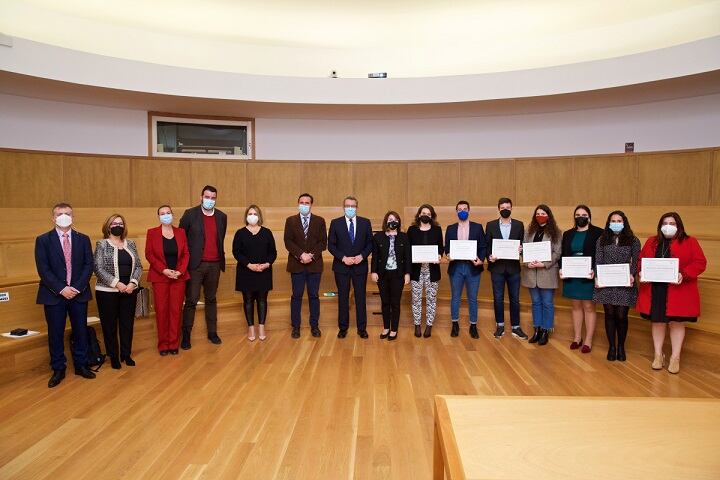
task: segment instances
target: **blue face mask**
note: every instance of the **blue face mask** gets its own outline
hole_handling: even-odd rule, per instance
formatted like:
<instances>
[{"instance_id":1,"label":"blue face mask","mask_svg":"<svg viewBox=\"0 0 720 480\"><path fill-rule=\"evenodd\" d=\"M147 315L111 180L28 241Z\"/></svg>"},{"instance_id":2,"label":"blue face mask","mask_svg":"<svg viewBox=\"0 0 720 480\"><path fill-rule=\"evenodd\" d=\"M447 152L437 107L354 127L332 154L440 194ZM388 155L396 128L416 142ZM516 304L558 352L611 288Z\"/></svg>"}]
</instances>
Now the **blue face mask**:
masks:
<instances>
[{"instance_id":1,"label":"blue face mask","mask_svg":"<svg viewBox=\"0 0 720 480\"><path fill-rule=\"evenodd\" d=\"M624 223L612 222L609 225L610 230L616 234L621 232L624 228Z\"/></svg>"},{"instance_id":2,"label":"blue face mask","mask_svg":"<svg viewBox=\"0 0 720 480\"><path fill-rule=\"evenodd\" d=\"M460 220L463 221L467 220L469 217L469 212L467 211L462 210L457 212L457 215Z\"/></svg>"},{"instance_id":3,"label":"blue face mask","mask_svg":"<svg viewBox=\"0 0 720 480\"><path fill-rule=\"evenodd\" d=\"M170 213L166 214L159 215L160 222L165 225L169 225L171 224L173 219L173 215Z\"/></svg>"},{"instance_id":4,"label":"blue face mask","mask_svg":"<svg viewBox=\"0 0 720 480\"><path fill-rule=\"evenodd\" d=\"M349 218L354 218L356 214L356 208L354 207L345 207L344 210L345 215Z\"/></svg>"},{"instance_id":5,"label":"blue face mask","mask_svg":"<svg viewBox=\"0 0 720 480\"><path fill-rule=\"evenodd\" d=\"M305 215L309 214L310 210L310 206L308 205L303 204L299 204L298 207L299 212L303 215Z\"/></svg>"},{"instance_id":6,"label":"blue face mask","mask_svg":"<svg viewBox=\"0 0 720 480\"><path fill-rule=\"evenodd\" d=\"M216 201L212 199L203 198L202 203L203 208L206 210L211 210L214 208Z\"/></svg>"}]
</instances>

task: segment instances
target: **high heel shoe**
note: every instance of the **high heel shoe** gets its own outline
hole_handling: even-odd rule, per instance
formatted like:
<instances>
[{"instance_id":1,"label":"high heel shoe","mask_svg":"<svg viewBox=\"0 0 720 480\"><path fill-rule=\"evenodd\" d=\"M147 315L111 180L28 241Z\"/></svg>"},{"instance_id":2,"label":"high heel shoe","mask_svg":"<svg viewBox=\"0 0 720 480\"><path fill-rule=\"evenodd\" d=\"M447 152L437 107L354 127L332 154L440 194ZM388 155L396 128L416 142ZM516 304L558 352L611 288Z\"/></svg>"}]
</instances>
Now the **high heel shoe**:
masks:
<instances>
[{"instance_id":1,"label":"high heel shoe","mask_svg":"<svg viewBox=\"0 0 720 480\"><path fill-rule=\"evenodd\" d=\"M387 339L389 340L387 341L392 341L397 340L397 332L392 332L390 333L395 333L395 335L389 334Z\"/></svg>"},{"instance_id":2,"label":"high heel shoe","mask_svg":"<svg viewBox=\"0 0 720 480\"><path fill-rule=\"evenodd\" d=\"M671 356L669 360L668 366L667 368L669 373L674 374L675 374L679 373L680 367L679 357L673 357Z\"/></svg>"},{"instance_id":3,"label":"high heel shoe","mask_svg":"<svg viewBox=\"0 0 720 480\"><path fill-rule=\"evenodd\" d=\"M389 334L389 330L384 330L380 335L380 339L384 339L388 338Z\"/></svg>"},{"instance_id":4,"label":"high heel shoe","mask_svg":"<svg viewBox=\"0 0 720 480\"><path fill-rule=\"evenodd\" d=\"M574 340L570 345L570 349L572 350L576 350L581 348L582 346L582 339L577 341Z\"/></svg>"},{"instance_id":5,"label":"high heel shoe","mask_svg":"<svg viewBox=\"0 0 720 480\"><path fill-rule=\"evenodd\" d=\"M654 355L654 359L651 366L653 370L660 370L663 368L664 362L664 354L656 355L658 354Z\"/></svg>"}]
</instances>

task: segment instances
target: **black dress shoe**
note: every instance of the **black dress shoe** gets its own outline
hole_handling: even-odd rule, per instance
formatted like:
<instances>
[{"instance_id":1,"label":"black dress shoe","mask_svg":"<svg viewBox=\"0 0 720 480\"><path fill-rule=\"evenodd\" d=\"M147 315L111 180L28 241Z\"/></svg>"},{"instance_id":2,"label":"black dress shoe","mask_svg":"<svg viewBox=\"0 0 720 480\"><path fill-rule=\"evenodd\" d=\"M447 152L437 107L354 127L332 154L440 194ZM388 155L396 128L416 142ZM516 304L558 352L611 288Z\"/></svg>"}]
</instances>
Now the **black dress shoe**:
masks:
<instances>
[{"instance_id":1,"label":"black dress shoe","mask_svg":"<svg viewBox=\"0 0 720 480\"><path fill-rule=\"evenodd\" d=\"M167 356L170 352L170 350L162 350L159 352L161 356Z\"/></svg>"},{"instance_id":2,"label":"black dress shoe","mask_svg":"<svg viewBox=\"0 0 720 480\"><path fill-rule=\"evenodd\" d=\"M476 324L471 324L469 328L469 331L471 338L476 339L480 338L479 337L478 329Z\"/></svg>"},{"instance_id":3,"label":"black dress shoe","mask_svg":"<svg viewBox=\"0 0 720 480\"><path fill-rule=\"evenodd\" d=\"M357 332L359 333L358 334L361 338L366 339L367 339L369 335L368 334L366 330L361 330Z\"/></svg>"},{"instance_id":4,"label":"black dress shoe","mask_svg":"<svg viewBox=\"0 0 720 480\"><path fill-rule=\"evenodd\" d=\"M96 378L96 377L95 373L85 366L83 367L75 368L75 375L81 376L87 379L92 379Z\"/></svg>"},{"instance_id":5,"label":"black dress shoe","mask_svg":"<svg viewBox=\"0 0 720 480\"><path fill-rule=\"evenodd\" d=\"M222 343L221 339L220 338L217 334L218 333L214 332L208 334L208 340L212 343L216 345L218 345Z\"/></svg>"},{"instance_id":6,"label":"black dress shoe","mask_svg":"<svg viewBox=\"0 0 720 480\"><path fill-rule=\"evenodd\" d=\"M395 332L395 335L388 335L387 339L389 340L387 341L392 341L397 340L397 332Z\"/></svg>"},{"instance_id":7,"label":"black dress shoe","mask_svg":"<svg viewBox=\"0 0 720 480\"><path fill-rule=\"evenodd\" d=\"M48 382L48 386L49 388L53 388L61 383L62 381L65 377L65 370L54 370L52 375Z\"/></svg>"},{"instance_id":8,"label":"black dress shoe","mask_svg":"<svg viewBox=\"0 0 720 480\"><path fill-rule=\"evenodd\" d=\"M415 325L415 329L414 336L419 338L420 337L422 336L421 326L419 325Z\"/></svg>"},{"instance_id":9,"label":"black dress shoe","mask_svg":"<svg viewBox=\"0 0 720 480\"><path fill-rule=\"evenodd\" d=\"M171 349L173 350L168 350L168 352L172 355L177 355L179 354L179 350L177 349Z\"/></svg>"},{"instance_id":10,"label":"black dress shoe","mask_svg":"<svg viewBox=\"0 0 720 480\"><path fill-rule=\"evenodd\" d=\"M121 369L121 364L120 360L116 357L111 357L110 361L112 369Z\"/></svg>"},{"instance_id":11,"label":"black dress shoe","mask_svg":"<svg viewBox=\"0 0 720 480\"><path fill-rule=\"evenodd\" d=\"M127 366L135 366L136 364L134 360L129 356L127 358L126 356L123 360Z\"/></svg>"},{"instance_id":12,"label":"black dress shoe","mask_svg":"<svg viewBox=\"0 0 720 480\"><path fill-rule=\"evenodd\" d=\"M318 328L320 327L311 327L311 335L314 337L321 337L321 330Z\"/></svg>"},{"instance_id":13,"label":"black dress shoe","mask_svg":"<svg viewBox=\"0 0 720 480\"><path fill-rule=\"evenodd\" d=\"M183 350L187 350L192 348L191 344L190 333L190 329L183 328L182 333L181 347Z\"/></svg>"},{"instance_id":14,"label":"black dress shoe","mask_svg":"<svg viewBox=\"0 0 720 480\"><path fill-rule=\"evenodd\" d=\"M459 322L457 321L452 321L451 332L450 336L453 337L457 337L459 334Z\"/></svg>"},{"instance_id":15,"label":"black dress shoe","mask_svg":"<svg viewBox=\"0 0 720 480\"><path fill-rule=\"evenodd\" d=\"M534 331L533 334L529 340L529 343L536 343L539 341L541 333L541 328L539 327L534 327Z\"/></svg>"},{"instance_id":16,"label":"black dress shoe","mask_svg":"<svg viewBox=\"0 0 720 480\"><path fill-rule=\"evenodd\" d=\"M380 335L380 339L384 339L388 338L389 334L389 330L385 333L381 333Z\"/></svg>"},{"instance_id":17,"label":"black dress shoe","mask_svg":"<svg viewBox=\"0 0 720 480\"><path fill-rule=\"evenodd\" d=\"M428 338L431 337L432 326L430 325L426 325L423 335L424 338Z\"/></svg>"},{"instance_id":18,"label":"black dress shoe","mask_svg":"<svg viewBox=\"0 0 720 480\"><path fill-rule=\"evenodd\" d=\"M542 328L540 337L538 340L538 345L543 346L547 344L549 340L549 329Z\"/></svg>"},{"instance_id":19,"label":"black dress shoe","mask_svg":"<svg viewBox=\"0 0 720 480\"><path fill-rule=\"evenodd\" d=\"M300 337L300 329L297 327L293 327L292 330L291 337L295 339L301 338Z\"/></svg>"},{"instance_id":20,"label":"black dress shoe","mask_svg":"<svg viewBox=\"0 0 720 480\"><path fill-rule=\"evenodd\" d=\"M347 334L347 330L339 330L337 336L337 338L345 338Z\"/></svg>"},{"instance_id":21,"label":"black dress shoe","mask_svg":"<svg viewBox=\"0 0 720 480\"><path fill-rule=\"evenodd\" d=\"M614 346L610 346L606 357L608 361L615 361L617 358L616 350Z\"/></svg>"},{"instance_id":22,"label":"black dress shoe","mask_svg":"<svg viewBox=\"0 0 720 480\"><path fill-rule=\"evenodd\" d=\"M626 361L626 353L624 347L624 345L620 345L617 349L617 360L620 361Z\"/></svg>"}]
</instances>

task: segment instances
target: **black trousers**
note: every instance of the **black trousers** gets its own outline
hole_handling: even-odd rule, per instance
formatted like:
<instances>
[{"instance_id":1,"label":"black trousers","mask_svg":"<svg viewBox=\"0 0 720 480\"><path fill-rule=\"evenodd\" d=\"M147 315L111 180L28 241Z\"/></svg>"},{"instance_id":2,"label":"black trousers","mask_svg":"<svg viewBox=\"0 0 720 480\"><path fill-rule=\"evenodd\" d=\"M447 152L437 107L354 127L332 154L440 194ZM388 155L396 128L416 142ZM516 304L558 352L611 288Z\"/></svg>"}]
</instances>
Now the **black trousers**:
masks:
<instances>
[{"instance_id":1,"label":"black trousers","mask_svg":"<svg viewBox=\"0 0 720 480\"><path fill-rule=\"evenodd\" d=\"M243 307L245 316L248 326L254 326L254 310L255 304L257 304L258 322L261 326L265 324L267 312L267 303L268 291L242 291L243 299Z\"/></svg>"},{"instance_id":2,"label":"black trousers","mask_svg":"<svg viewBox=\"0 0 720 480\"><path fill-rule=\"evenodd\" d=\"M103 335L105 348L107 355L112 358L119 358L123 359L131 356L136 299L138 290L134 290L131 294L112 292L96 291L96 298ZM118 334L119 332L120 347L118 352Z\"/></svg>"},{"instance_id":3,"label":"black trousers","mask_svg":"<svg viewBox=\"0 0 720 480\"><path fill-rule=\"evenodd\" d=\"M355 275L349 274L344 274L335 272L335 278L338 289L338 326L340 330L347 330L349 327L349 295L351 282L354 292L356 316L357 330L362 331L366 330L367 319L366 310L366 295L367 273Z\"/></svg>"},{"instance_id":4,"label":"black trousers","mask_svg":"<svg viewBox=\"0 0 720 480\"><path fill-rule=\"evenodd\" d=\"M186 291L185 302L183 312L183 328L189 330L193 329L197 303L199 302L201 288L203 289L205 306L204 311L208 334L212 334L217 332L217 300L216 296L219 283L219 279L221 271L220 262L201 262L197 269L190 271L190 278L186 285Z\"/></svg>"},{"instance_id":5,"label":"black trousers","mask_svg":"<svg viewBox=\"0 0 720 480\"><path fill-rule=\"evenodd\" d=\"M379 275L378 286L381 299L383 323L384 329L388 329L394 332L398 331L400 312L400 308L401 298L404 287L404 276L391 272L384 272Z\"/></svg>"}]
</instances>

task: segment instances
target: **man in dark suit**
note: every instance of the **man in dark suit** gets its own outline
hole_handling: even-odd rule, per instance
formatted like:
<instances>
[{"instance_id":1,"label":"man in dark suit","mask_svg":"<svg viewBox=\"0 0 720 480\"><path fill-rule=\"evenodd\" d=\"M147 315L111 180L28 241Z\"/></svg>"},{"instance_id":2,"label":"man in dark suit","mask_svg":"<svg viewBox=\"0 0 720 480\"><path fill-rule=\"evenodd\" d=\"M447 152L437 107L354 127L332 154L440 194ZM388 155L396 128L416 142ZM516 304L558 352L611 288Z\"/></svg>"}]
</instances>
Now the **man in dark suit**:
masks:
<instances>
[{"instance_id":1,"label":"man in dark suit","mask_svg":"<svg viewBox=\"0 0 720 480\"><path fill-rule=\"evenodd\" d=\"M292 338L300 338L300 332L302 299L303 293L307 285L311 332L313 337L320 337L321 333L318 322L320 313L319 289L323 266L322 252L327 248L327 232L324 218L311 213L314 199L309 193L302 193L298 199L298 205L299 215L290 216L286 220L284 230L284 241L288 254L287 270L291 276L292 289L291 308Z\"/></svg>"},{"instance_id":2,"label":"man in dark suit","mask_svg":"<svg viewBox=\"0 0 720 480\"><path fill-rule=\"evenodd\" d=\"M483 263L486 256L486 240L482 225L469 221L470 209L469 201L461 200L456 205L456 211L459 221L448 226L445 235L445 252L450 260L448 271L451 287L451 318L452 322L451 337L457 337L459 332L459 311L463 287L467 288L467 295L469 310L469 332L472 338L480 338L477 330L478 310L477 296L480 284L480 276L483 269ZM472 260L457 260L450 258L450 240L476 240L476 257Z\"/></svg>"},{"instance_id":3,"label":"man in dark suit","mask_svg":"<svg viewBox=\"0 0 720 480\"><path fill-rule=\"evenodd\" d=\"M328 250L333 256L333 269L338 290L338 338L345 338L349 327L349 295L351 282L354 291L357 329L359 336L364 339L368 338L366 327L367 323L366 308L366 288L368 269L368 258L372 250L372 230L370 221L366 218L356 216L358 203L356 197L348 196L343 201L344 216L332 220L328 236Z\"/></svg>"},{"instance_id":4,"label":"man in dark suit","mask_svg":"<svg viewBox=\"0 0 720 480\"><path fill-rule=\"evenodd\" d=\"M40 279L36 303L44 305L45 316L48 327L48 338L50 357L50 363L53 373L48 382L49 389L57 386L65 378L66 360L64 352L64 339L66 318L69 314L72 331L72 352L75 374L90 379L95 378L95 374L87 368L87 313L88 303L92 298L89 282L93 266L93 256L89 237L72 229L73 212L70 204L60 203L53 207L52 214L55 225L54 229L36 238L35 249L36 266Z\"/></svg>"},{"instance_id":5,"label":"man in dark suit","mask_svg":"<svg viewBox=\"0 0 720 480\"><path fill-rule=\"evenodd\" d=\"M511 259L498 259L493 253L493 240L498 239L523 241L524 235L524 226L522 222L511 218L512 206L512 201L508 198L503 197L498 200L499 219L488 222L486 226L486 237L489 254L488 258L489 262L488 267L491 274L494 302L494 310L496 322L496 329L494 336L500 339L504 334L504 291L506 283L510 302L510 316L513 336L525 340L529 337L522 330L520 326L520 317L519 296L521 280L520 275L520 261Z\"/></svg>"},{"instance_id":6,"label":"man in dark suit","mask_svg":"<svg viewBox=\"0 0 720 480\"><path fill-rule=\"evenodd\" d=\"M224 239L227 227L227 215L216 208L217 188L207 184L201 191L201 204L186 210L178 225L186 231L190 257L188 268L190 278L186 286L185 304L184 304L181 348L186 350L191 348L191 331L193 327L196 309L202 287L204 295L205 306L204 311L207 328L207 337L214 344L220 344L221 340L217 333L217 301L216 297L221 271L225 271Z\"/></svg>"}]
</instances>

